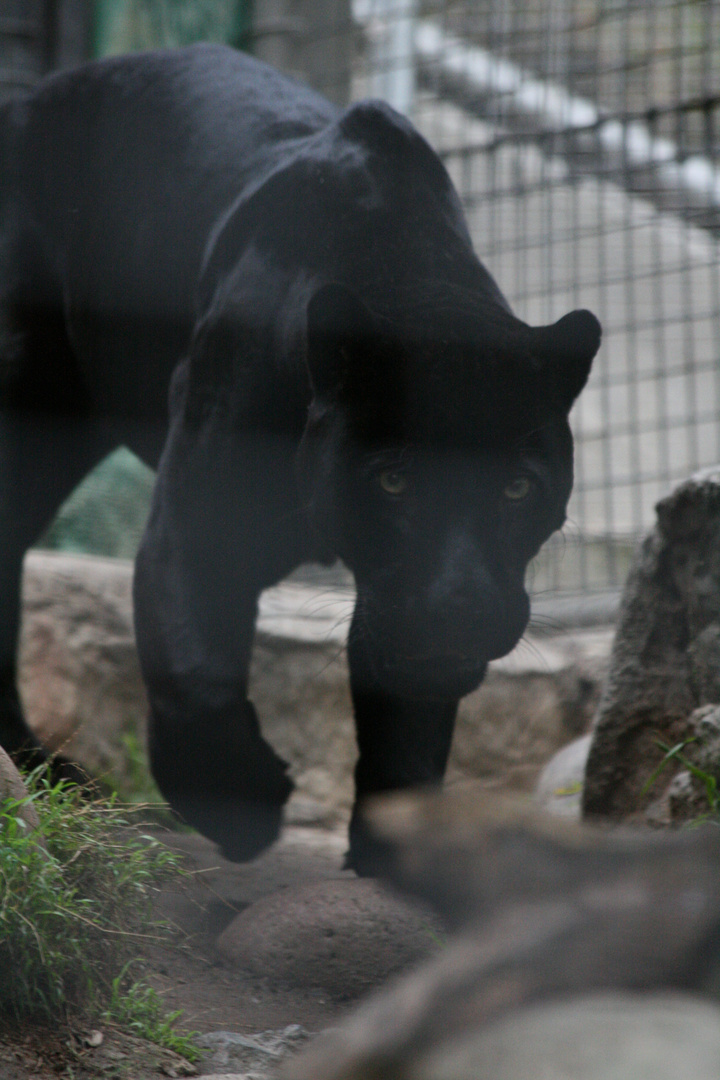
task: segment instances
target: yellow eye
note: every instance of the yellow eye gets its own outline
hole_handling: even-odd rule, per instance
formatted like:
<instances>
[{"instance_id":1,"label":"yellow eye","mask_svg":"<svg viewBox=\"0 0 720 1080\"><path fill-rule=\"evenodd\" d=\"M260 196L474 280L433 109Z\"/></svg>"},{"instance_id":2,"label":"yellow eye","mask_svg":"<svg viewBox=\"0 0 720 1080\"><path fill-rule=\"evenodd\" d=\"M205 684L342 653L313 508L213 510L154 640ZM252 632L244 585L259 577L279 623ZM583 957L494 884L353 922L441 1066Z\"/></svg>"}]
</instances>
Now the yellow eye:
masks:
<instances>
[{"instance_id":1,"label":"yellow eye","mask_svg":"<svg viewBox=\"0 0 720 1080\"><path fill-rule=\"evenodd\" d=\"M530 491L531 487L530 479L524 475L518 475L508 484L504 490L504 497L510 500L517 501L526 498Z\"/></svg>"},{"instance_id":2,"label":"yellow eye","mask_svg":"<svg viewBox=\"0 0 720 1080\"><path fill-rule=\"evenodd\" d=\"M404 474L396 470L385 470L380 474L379 479L380 485L387 494L394 496L398 496L404 493L407 487L407 480Z\"/></svg>"}]
</instances>

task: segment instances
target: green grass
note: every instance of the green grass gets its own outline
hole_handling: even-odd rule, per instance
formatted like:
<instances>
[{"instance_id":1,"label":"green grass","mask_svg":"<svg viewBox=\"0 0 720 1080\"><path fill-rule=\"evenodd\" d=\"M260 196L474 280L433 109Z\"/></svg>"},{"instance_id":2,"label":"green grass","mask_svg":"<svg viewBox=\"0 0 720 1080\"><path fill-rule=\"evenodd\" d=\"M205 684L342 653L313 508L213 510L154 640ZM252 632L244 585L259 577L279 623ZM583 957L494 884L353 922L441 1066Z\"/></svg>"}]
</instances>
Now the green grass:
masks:
<instances>
[{"instance_id":1,"label":"green grass","mask_svg":"<svg viewBox=\"0 0 720 1080\"><path fill-rule=\"evenodd\" d=\"M692 775L702 786L708 806L707 812L687 823L689 825L698 825L708 822L720 824L720 794L716 777L693 763L684 752L688 746L697 741L694 737L682 741L671 747L662 741L657 740L657 745L663 752L663 758L641 789L641 797L645 797L649 792L663 772L674 762L678 763Z\"/></svg>"},{"instance_id":2,"label":"green grass","mask_svg":"<svg viewBox=\"0 0 720 1080\"><path fill-rule=\"evenodd\" d=\"M160 997L154 989L141 981L131 982L128 977L130 965L128 963L113 981L110 1001L104 1017L137 1036L178 1053L193 1062L200 1058L201 1052L192 1040L195 1033L183 1034L176 1031L174 1025L182 1015L182 1011L167 1012Z\"/></svg>"},{"instance_id":3,"label":"green grass","mask_svg":"<svg viewBox=\"0 0 720 1080\"><path fill-rule=\"evenodd\" d=\"M142 808L121 807L116 798L92 801L83 798L79 790L62 782L52 786L40 771L29 776L27 800L0 799L0 1015L5 1021L65 1024L104 1016L163 1046L187 1055L192 1050L191 1040L172 1031L179 1014L165 1014L156 992L128 977L132 961L153 940L170 941L171 929L150 917L152 896L163 879L182 872L179 857L133 822ZM32 830L18 815L18 808L31 801L40 817L40 829Z\"/></svg>"},{"instance_id":4,"label":"green grass","mask_svg":"<svg viewBox=\"0 0 720 1080\"><path fill-rule=\"evenodd\" d=\"M173 831L187 831L188 829L171 810L156 785L150 771L147 753L144 743L134 731L125 732L120 738L124 766L122 775L116 774L110 769L101 779L120 801L133 807L138 806L142 809L145 820L161 825Z\"/></svg>"}]
</instances>

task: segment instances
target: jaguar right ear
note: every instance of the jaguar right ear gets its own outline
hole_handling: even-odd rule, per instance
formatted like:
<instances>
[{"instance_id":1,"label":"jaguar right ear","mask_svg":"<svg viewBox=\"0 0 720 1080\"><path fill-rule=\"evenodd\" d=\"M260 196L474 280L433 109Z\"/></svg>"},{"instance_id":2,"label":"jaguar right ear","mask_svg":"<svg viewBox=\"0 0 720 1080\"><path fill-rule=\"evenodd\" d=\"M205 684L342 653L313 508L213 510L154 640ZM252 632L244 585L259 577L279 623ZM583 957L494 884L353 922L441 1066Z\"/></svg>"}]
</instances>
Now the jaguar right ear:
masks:
<instances>
[{"instance_id":1,"label":"jaguar right ear","mask_svg":"<svg viewBox=\"0 0 720 1080\"><path fill-rule=\"evenodd\" d=\"M376 336L376 329L372 313L353 291L338 283L329 283L321 287L309 301L307 311L307 362L313 390L317 399L329 403L337 403L347 393L349 385L358 373L369 353L368 345Z\"/></svg>"},{"instance_id":2,"label":"jaguar right ear","mask_svg":"<svg viewBox=\"0 0 720 1080\"><path fill-rule=\"evenodd\" d=\"M541 362L545 371L551 380L555 395L565 410L569 410L586 383L593 359L599 349L602 331L598 319L589 310L576 310L567 314L552 325L531 329L532 352Z\"/></svg>"}]
</instances>

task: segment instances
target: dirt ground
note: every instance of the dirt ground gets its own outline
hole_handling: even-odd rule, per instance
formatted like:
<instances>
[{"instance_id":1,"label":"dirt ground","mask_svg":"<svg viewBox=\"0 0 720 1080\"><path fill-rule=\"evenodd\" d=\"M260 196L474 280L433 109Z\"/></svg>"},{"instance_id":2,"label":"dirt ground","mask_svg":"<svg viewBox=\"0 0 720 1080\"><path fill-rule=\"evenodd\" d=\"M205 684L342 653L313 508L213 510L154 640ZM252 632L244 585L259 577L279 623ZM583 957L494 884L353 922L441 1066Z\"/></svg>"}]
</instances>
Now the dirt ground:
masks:
<instances>
[{"instance_id":1,"label":"dirt ground","mask_svg":"<svg viewBox=\"0 0 720 1080\"><path fill-rule=\"evenodd\" d=\"M134 967L135 977L142 978L160 993L169 1011L184 1011L177 1030L206 1033L219 1030L250 1034L299 1024L312 1034L333 1023L351 1004L336 993L332 1001L326 992L308 987L275 986L222 964L215 945L217 937L235 915L260 898L281 889L330 878L355 877L341 868L347 838L341 834L312 829L290 828L270 851L250 864L236 865L221 859L213 845L196 834L158 833L166 844L184 853L190 875L170 884L157 893L156 914L171 921L178 929L175 943L145 945ZM142 1080L187 1075L182 1059L124 1034L110 1025L98 1024L96 1029L73 1031L70 1037L36 1029L0 1033L0 1080Z\"/></svg>"}]
</instances>

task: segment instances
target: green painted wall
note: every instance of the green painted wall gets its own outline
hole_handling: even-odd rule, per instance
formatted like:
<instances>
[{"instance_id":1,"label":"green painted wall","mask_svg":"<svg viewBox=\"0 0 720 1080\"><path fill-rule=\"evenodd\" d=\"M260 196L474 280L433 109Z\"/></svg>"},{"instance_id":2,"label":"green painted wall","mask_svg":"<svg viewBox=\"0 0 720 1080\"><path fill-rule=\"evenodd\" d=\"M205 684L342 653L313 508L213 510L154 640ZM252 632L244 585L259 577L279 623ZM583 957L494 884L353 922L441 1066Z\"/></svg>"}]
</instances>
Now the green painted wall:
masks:
<instances>
[{"instance_id":1,"label":"green painted wall","mask_svg":"<svg viewBox=\"0 0 720 1080\"><path fill-rule=\"evenodd\" d=\"M95 0L93 19L92 46L95 57L155 48L187 45L195 41L217 41L229 43L241 48L247 47L252 16L252 0Z\"/></svg>"}]
</instances>

